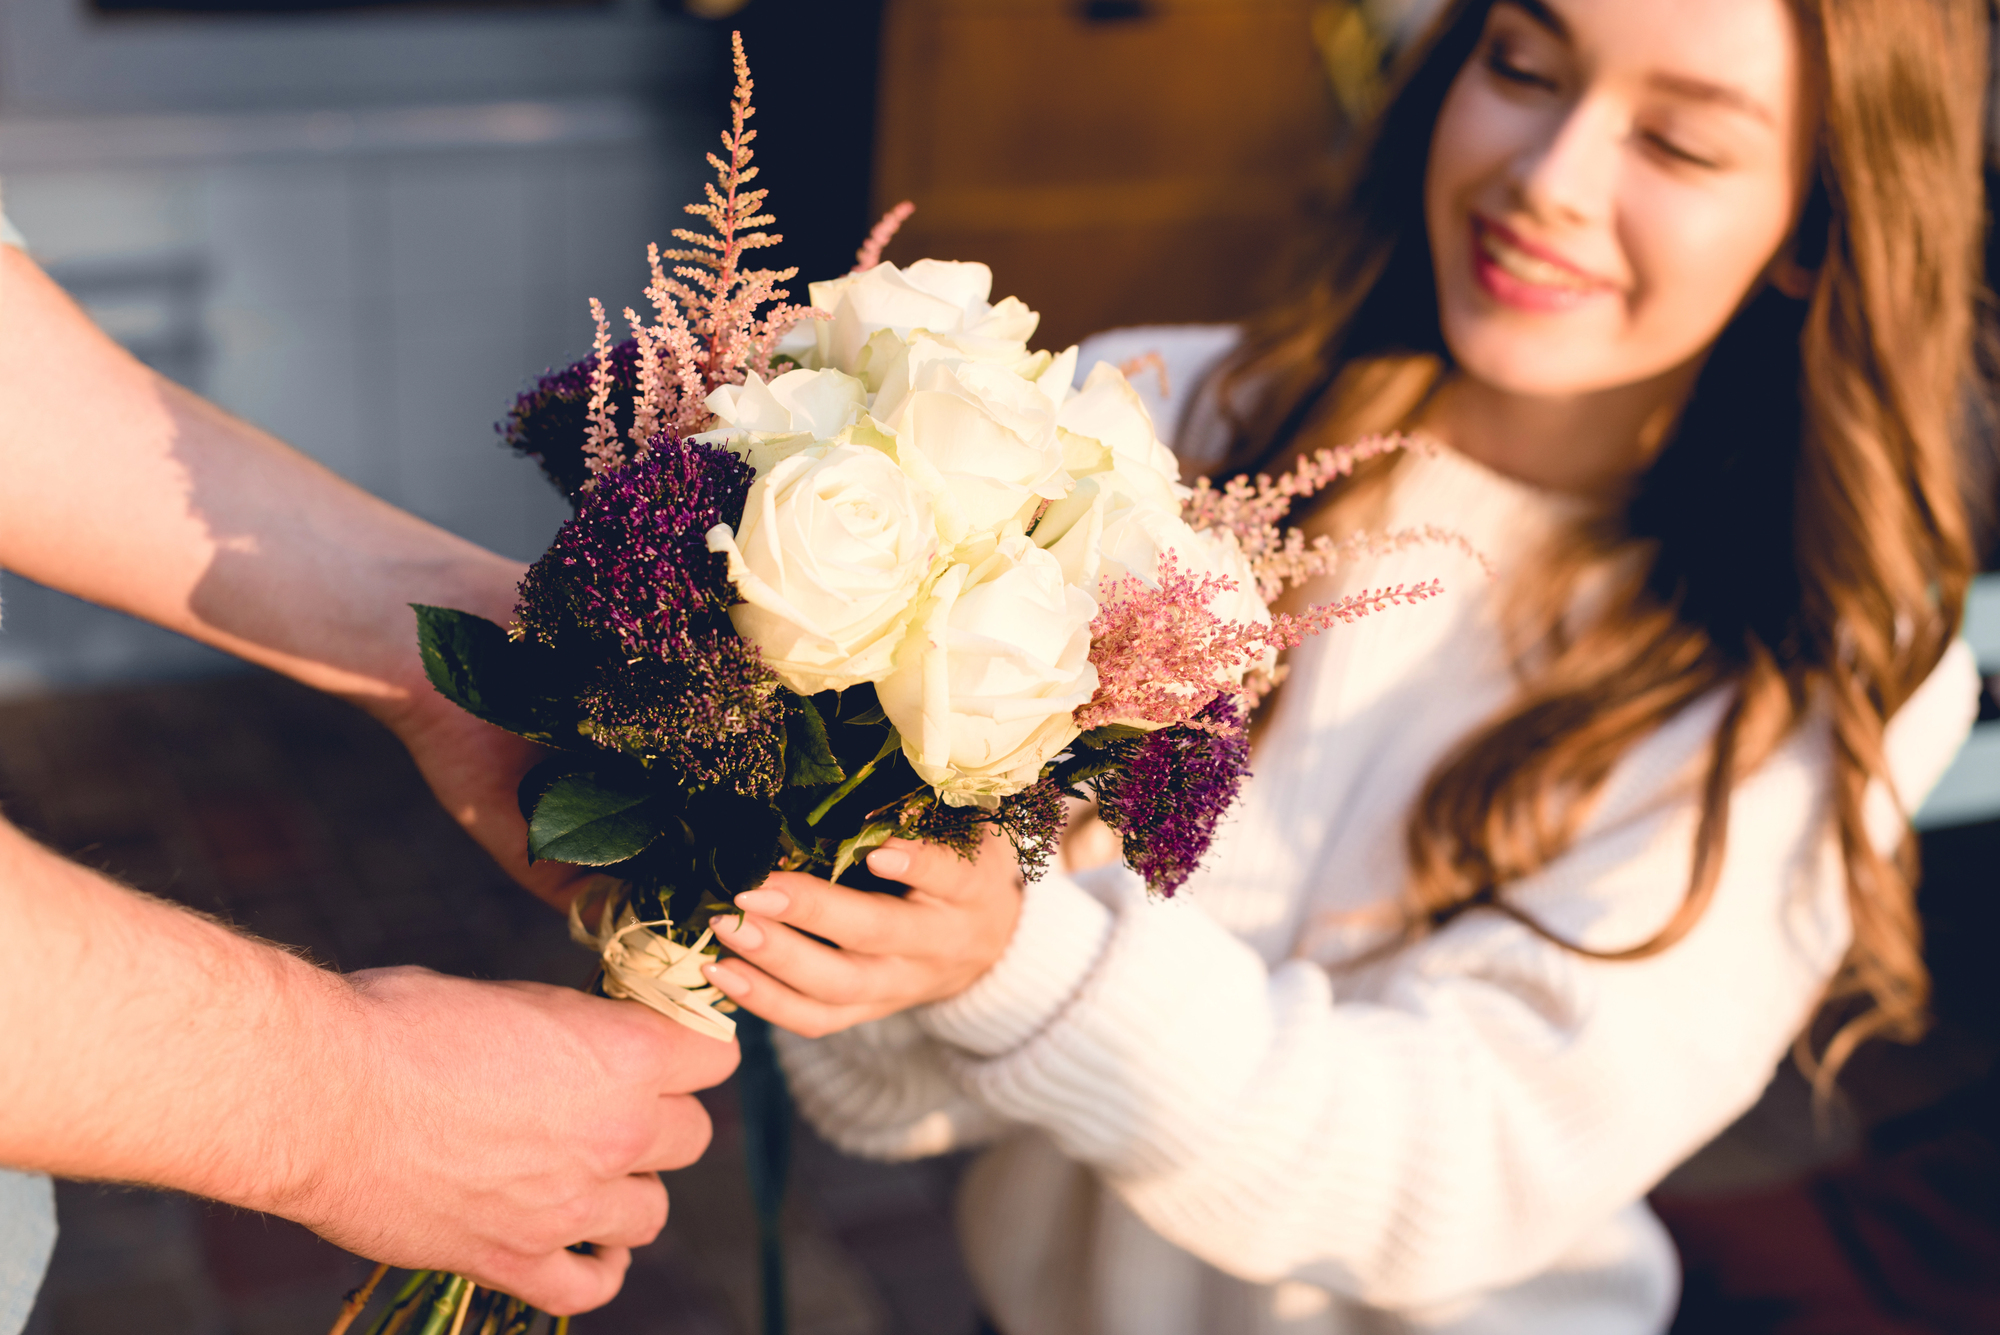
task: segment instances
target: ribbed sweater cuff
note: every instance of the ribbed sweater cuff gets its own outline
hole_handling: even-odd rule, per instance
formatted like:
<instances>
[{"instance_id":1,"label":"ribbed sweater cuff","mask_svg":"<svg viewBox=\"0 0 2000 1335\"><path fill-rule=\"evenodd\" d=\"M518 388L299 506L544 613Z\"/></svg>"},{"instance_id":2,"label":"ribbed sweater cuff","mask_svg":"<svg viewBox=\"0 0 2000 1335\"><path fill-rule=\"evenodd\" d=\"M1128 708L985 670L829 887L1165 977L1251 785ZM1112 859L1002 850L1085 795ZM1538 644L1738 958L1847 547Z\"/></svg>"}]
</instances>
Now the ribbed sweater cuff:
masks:
<instances>
[{"instance_id":1,"label":"ribbed sweater cuff","mask_svg":"<svg viewBox=\"0 0 2000 1335\"><path fill-rule=\"evenodd\" d=\"M1112 912L1064 874L1052 871L1027 886L1014 936L1000 960L968 989L954 997L917 1009L917 1023L936 1039L981 1057L996 1057L1016 1049L1040 1032L1071 1000L1100 957L1112 928Z\"/></svg>"}]
</instances>

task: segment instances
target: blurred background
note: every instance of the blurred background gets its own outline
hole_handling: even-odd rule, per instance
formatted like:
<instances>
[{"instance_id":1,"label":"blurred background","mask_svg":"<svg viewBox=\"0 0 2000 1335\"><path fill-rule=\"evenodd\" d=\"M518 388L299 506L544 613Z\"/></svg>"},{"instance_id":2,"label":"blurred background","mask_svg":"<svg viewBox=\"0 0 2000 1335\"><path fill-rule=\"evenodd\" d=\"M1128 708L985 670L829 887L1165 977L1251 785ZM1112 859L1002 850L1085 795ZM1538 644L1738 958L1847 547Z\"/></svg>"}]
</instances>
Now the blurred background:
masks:
<instances>
[{"instance_id":1,"label":"blurred background","mask_svg":"<svg viewBox=\"0 0 2000 1335\"><path fill-rule=\"evenodd\" d=\"M276 433L361 485L469 538L525 560L540 552L567 511L532 466L497 447L491 424L529 378L588 351L587 300L636 301L647 241L664 240L707 174L701 158L725 123L728 31L742 29L758 82L758 156L785 241L775 258L812 279L844 272L873 217L902 198L919 207L888 255L979 258L1045 318L1040 343L1059 346L1110 325L1238 319L1274 293L1274 264L1346 127L1369 108L1383 57L1436 7L1431 0L128 0L5 0L0 5L0 192L33 253L109 330L154 367ZM346 969L406 961L474 975L584 983L591 962L438 813L394 742L358 715L166 633L0 574L0 798L10 816L62 850ZM1922 1046L1873 1050L1853 1064L1848 1101L1820 1126L1797 1076L1781 1072L1762 1105L1668 1181L1657 1198L1691 1265L1682 1330L1887 1335L2000 1330L1995 1001L1993 882L2000 846L2000 705L1989 697L1975 742L1924 816L1929 919L1943 1023ZM319 1331L364 1266L288 1224L146 1191L63 1185L58 1258L30 1328L34 1335L256 1335ZM950 1209L957 1159L891 1167L847 1160L801 1127L789 1218L793 1329L803 1335L971 1335L974 1303L956 1258ZM704 1163L670 1179L675 1216L614 1307L577 1321L578 1332L747 1332L755 1328L753 1242L731 1089L709 1096L718 1140ZM1971 627L1986 673L2000 673L2000 589L1982 590Z\"/></svg>"}]
</instances>

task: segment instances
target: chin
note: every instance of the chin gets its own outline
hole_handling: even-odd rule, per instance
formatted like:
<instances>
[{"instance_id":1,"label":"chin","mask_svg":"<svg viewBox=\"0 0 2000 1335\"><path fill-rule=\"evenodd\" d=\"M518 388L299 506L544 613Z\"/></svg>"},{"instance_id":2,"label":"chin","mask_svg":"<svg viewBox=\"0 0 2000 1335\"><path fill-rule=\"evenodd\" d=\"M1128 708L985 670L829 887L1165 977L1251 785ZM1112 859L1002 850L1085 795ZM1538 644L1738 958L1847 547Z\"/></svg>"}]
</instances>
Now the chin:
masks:
<instances>
[{"instance_id":1,"label":"chin","mask_svg":"<svg viewBox=\"0 0 2000 1335\"><path fill-rule=\"evenodd\" d=\"M1470 378L1503 393L1532 397L1561 398L1592 392L1633 378L1608 373L1602 362L1603 340L1596 338L1525 338L1519 330L1478 329L1461 334L1447 327L1446 340L1455 367Z\"/></svg>"}]
</instances>

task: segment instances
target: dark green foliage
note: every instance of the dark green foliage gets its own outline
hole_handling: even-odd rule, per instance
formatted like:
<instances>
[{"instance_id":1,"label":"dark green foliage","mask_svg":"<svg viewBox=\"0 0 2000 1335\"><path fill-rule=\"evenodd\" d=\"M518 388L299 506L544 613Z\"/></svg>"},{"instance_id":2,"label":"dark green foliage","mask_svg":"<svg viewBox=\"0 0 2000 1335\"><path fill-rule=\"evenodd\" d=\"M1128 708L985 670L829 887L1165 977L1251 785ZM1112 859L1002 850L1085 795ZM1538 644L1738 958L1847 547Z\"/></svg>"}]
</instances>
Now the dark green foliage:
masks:
<instances>
[{"instance_id":1,"label":"dark green foliage","mask_svg":"<svg viewBox=\"0 0 2000 1335\"><path fill-rule=\"evenodd\" d=\"M539 789L529 817L528 846L530 861L553 860L589 866L612 866L636 857L660 836L662 827L661 801L643 780L643 773L621 774L582 770L559 774ZM538 768L523 783L537 782L542 770Z\"/></svg>"},{"instance_id":2,"label":"dark green foliage","mask_svg":"<svg viewBox=\"0 0 2000 1335\"><path fill-rule=\"evenodd\" d=\"M420 656L431 684L446 698L477 717L535 741L556 746L575 737L575 713L560 700L553 654L512 641L501 627L471 613L413 603L418 622Z\"/></svg>"},{"instance_id":3,"label":"dark green foliage","mask_svg":"<svg viewBox=\"0 0 2000 1335\"><path fill-rule=\"evenodd\" d=\"M796 788L812 788L841 783L848 776L832 751L825 723L813 700L794 696L787 720L786 749L788 786Z\"/></svg>"}]
</instances>

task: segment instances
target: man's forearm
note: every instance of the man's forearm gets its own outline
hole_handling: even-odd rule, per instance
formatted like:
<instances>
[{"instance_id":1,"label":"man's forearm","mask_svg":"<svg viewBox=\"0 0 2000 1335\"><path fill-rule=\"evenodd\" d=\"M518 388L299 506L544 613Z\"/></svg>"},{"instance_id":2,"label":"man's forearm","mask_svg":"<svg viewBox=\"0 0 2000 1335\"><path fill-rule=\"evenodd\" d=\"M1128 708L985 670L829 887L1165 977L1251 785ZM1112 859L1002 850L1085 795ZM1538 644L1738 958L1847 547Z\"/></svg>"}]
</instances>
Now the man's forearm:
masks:
<instances>
[{"instance_id":1,"label":"man's forearm","mask_svg":"<svg viewBox=\"0 0 2000 1335\"><path fill-rule=\"evenodd\" d=\"M505 621L519 567L372 497L277 440L150 372L110 340L20 251L0 245L0 477L0 565L80 597L132 613L390 715L419 689L410 601L457 605Z\"/></svg>"},{"instance_id":2,"label":"man's forearm","mask_svg":"<svg viewBox=\"0 0 2000 1335\"><path fill-rule=\"evenodd\" d=\"M184 1190L255 1208L280 1210L316 1170L302 1155L330 1140L350 1089L362 1079L361 1008L346 982L266 944L247 939L190 912L132 892L47 850L0 821L0 1015L11 1017L0 1036L0 1162L70 1176L141 1182Z\"/></svg>"}]
</instances>

